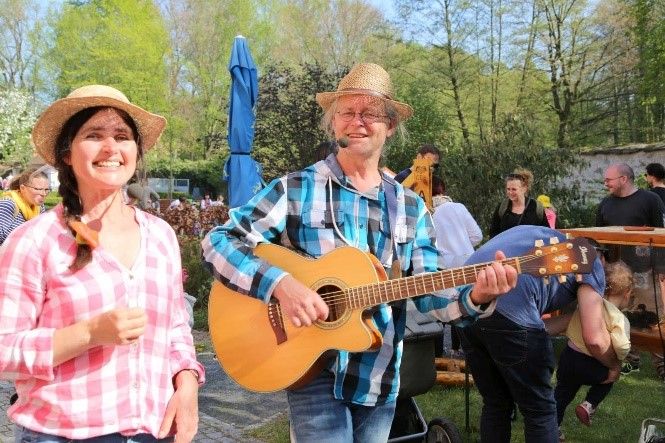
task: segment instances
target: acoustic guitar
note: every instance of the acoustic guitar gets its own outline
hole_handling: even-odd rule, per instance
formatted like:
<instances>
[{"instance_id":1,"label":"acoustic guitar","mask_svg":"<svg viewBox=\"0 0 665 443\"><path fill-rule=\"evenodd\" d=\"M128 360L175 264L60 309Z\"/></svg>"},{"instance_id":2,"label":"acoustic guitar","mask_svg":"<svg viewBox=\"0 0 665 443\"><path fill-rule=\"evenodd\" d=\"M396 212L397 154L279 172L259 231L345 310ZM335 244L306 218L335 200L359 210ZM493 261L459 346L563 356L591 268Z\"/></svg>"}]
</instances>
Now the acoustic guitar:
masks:
<instances>
[{"instance_id":1,"label":"acoustic guitar","mask_svg":"<svg viewBox=\"0 0 665 443\"><path fill-rule=\"evenodd\" d=\"M267 392L298 387L317 375L330 357L338 350L357 352L380 349L382 336L375 326L367 309L374 306L475 282L477 273L486 267L488 263L479 264L389 280L383 268L375 257L352 247L340 247L317 259L304 257L286 248L270 244L261 244L255 250L256 255L288 272L299 281L320 294L329 307L329 317L310 326L296 328L283 315L276 298L267 303L256 298L230 290L218 281L214 281L209 300L209 328L212 341L219 362L227 374L240 385L252 391ZM545 246L541 241L525 256L509 258L502 262L513 266L518 272L540 276L559 275L564 282L568 273L587 273L591 271L595 257L595 249L584 239L579 238L560 243L556 237L556 243Z\"/></svg>"}]
</instances>

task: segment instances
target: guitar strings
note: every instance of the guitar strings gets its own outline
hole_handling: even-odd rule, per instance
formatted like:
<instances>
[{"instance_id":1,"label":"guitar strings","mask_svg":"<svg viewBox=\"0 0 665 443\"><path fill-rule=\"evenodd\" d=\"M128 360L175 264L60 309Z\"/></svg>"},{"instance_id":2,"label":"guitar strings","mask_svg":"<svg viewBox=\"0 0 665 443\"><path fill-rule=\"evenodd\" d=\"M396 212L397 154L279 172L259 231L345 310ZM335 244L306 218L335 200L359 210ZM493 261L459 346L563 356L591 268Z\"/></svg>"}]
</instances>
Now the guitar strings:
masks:
<instances>
[{"instance_id":1,"label":"guitar strings","mask_svg":"<svg viewBox=\"0 0 665 443\"><path fill-rule=\"evenodd\" d=\"M420 295L437 290L449 288L465 284L454 285L456 280L462 280L466 281L473 278L469 283L475 282L475 278L480 271L494 262L487 262L474 265L449 269L391 280L376 282L360 286L350 287L320 295L329 307L334 308L351 305L355 302L362 303L370 300L373 296L376 300L376 295L371 296L370 292L378 290L380 292L387 290L394 291L399 290L408 292L412 289L417 290L418 284L427 290L415 295ZM502 260L501 264L513 264L516 260L520 265L523 272L538 270L542 266L529 266L532 261L541 261L546 255L530 255ZM404 299L409 297L400 295L396 300ZM429 283L424 282L425 279L430 279ZM435 289L442 285L441 289Z\"/></svg>"}]
</instances>

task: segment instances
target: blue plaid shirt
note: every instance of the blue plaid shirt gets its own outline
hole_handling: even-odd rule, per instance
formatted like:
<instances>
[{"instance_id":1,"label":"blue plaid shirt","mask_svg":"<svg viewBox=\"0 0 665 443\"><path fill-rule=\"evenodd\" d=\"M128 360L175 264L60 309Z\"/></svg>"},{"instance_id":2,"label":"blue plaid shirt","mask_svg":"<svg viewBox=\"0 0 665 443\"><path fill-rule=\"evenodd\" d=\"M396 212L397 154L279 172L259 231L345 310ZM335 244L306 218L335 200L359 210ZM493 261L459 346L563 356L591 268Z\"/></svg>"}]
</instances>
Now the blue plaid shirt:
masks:
<instances>
[{"instance_id":1,"label":"blue plaid shirt","mask_svg":"<svg viewBox=\"0 0 665 443\"><path fill-rule=\"evenodd\" d=\"M347 243L375 255L388 271L393 263L393 249L387 203L384 192L396 192L397 207L394 230L396 246L403 272L415 274L438 271L439 256L435 244L435 234L430 215L422 199L384 174L382 186L365 193L358 192L344 175L335 156L331 156L303 170L273 181L245 205L230 211L230 221L208 233L202 243L205 260L212 265L215 277L232 290L259 298L267 302L279 280L287 274L276 265L268 263L253 254L253 247L262 242L276 243L313 257L319 257ZM331 370L335 375L334 397L367 406L396 401L399 386L399 373L406 316L406 302L379 305L373 312L373 321L383 337L383 344L379 351L356 353L339 351ZM430 312L439 320L463 325L494 311L494 301L484 311L470 301L470 285L460 288L415 298L414 303L420 312Z\"/></svg>"}]
</instances>

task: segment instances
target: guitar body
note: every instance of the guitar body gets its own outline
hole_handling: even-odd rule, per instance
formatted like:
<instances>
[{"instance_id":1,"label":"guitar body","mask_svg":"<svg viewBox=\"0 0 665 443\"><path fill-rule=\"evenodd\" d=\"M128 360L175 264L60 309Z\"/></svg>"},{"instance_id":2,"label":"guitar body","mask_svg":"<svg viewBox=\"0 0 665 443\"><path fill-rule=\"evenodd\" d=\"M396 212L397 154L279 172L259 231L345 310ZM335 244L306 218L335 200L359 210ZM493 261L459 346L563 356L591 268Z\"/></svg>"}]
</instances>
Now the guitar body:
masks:
<instances>
[{"instance_id":1,"label":"guitar body","mask_svg":"<svg viewBox=\"0 0 665 443\"><path fill-rule=\"evenodd\" d=\"M361 309L355 309L337 304L326 321L319 321L309 327L295 328L287 318L283 318L276 302L266 303L253 297L232 291L216 280L211 290L209 301L209 326L211 338L218 360L227 374L238 383L247 389L259 392L270 392L295 387L306 382L318 373L321 365L319 359L330 350L342 350L357 352L380 348L382 337L367 314ZM346 288L365 285L385 280L386 274L376 258L352 247L339 248L317 259L306 258L280 246L269 244L260 244L255 251L256 255L288 272L306 286L320 293L326 300L325 293Z\"/></svg>"},{"instance_id":2,"label":"guitar body","mask_svg":"<svg viewBox=\"0 0 665 443\"><path fill-rule=\"evenodd\" d=\"M313 378L326 363L325 358L339 350L358 352L378 349L382 343L382 336L373 324L368 308L389 302L401 300L475 282L477 274L491 263L479 264L387 280L386 272L376 258L353 247L338 248L317 259L306 258L280 246L261 244L255 250L256 255L286 271L306 286L319 293L329 308L329 317L308 327L295 328L282 314L279 303L274 299L267 303L250 296L238 293L215 281L211 290L209 301L209 326L211 338L219 362L230 377L247 389L260 392L268 392L297 387ZM567 273L591 273L596 255L594 248L584 239L575 239L561 243L555 236L546 247L543 241L536 242L536 247L526 255L502 260L502 264L514 266L518 273L526 273L540 277L556 275L565 281Z\"/></svg>"}]
</instances>

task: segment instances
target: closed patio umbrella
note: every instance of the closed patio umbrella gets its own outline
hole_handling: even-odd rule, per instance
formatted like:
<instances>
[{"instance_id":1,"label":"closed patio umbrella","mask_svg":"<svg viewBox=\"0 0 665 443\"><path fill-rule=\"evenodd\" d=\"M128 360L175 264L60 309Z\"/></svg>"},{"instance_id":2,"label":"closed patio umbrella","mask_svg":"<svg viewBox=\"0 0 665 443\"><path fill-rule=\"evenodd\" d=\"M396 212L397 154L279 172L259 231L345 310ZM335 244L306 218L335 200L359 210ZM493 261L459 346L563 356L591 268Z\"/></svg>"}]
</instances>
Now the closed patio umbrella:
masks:
<instances>
[{"instance_id":1,"label":"closed patio umbrella","mask_svg":"<svg viewBox=\"0 0 665 443\"><path fill-rule=\"evenodd\" d=\"M228 68L232 79L229 109L228 134L228 142L231 153L224 167L224 178L228 184L228 204L231 208L243 205L260 190L263 184L261 177L261 166L250 156L254 135L254 126L255 120L254 107L258 97L258 85L257 70L251 55L247 41L243 36L236 36L232 47L231 56Z\"/></svg>"}]
</instances>

